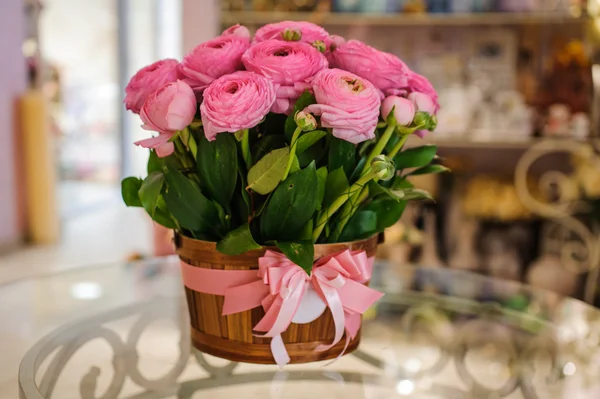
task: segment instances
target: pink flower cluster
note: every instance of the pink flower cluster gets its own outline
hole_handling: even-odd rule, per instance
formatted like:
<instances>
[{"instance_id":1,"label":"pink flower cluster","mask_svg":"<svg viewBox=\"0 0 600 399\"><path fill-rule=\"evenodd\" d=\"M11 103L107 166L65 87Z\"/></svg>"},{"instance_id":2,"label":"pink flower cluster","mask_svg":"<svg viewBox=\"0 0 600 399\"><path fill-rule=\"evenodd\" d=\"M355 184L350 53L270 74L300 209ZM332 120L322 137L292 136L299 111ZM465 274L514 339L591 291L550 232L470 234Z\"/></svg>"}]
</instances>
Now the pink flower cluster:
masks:
<instances>
[{"instance_id":1,"label":"pink flower cluster","mask_svg":"<svg viewBox=\"0 0 600 399\"><path fill-rule=\"evenodd\" d=\"M307 89L314 93L317 103L308 106L304 111L319 116L322 127L331 129L334 136L356 144L373 138L380 115L385 119L393 111L395 119L399 125L409 126L419 111L434 115L439 109L437 94L429 81L424 77L410 70L406 64L394 55L380 51L357 40L345 41L342 37L330 35L320 26L307 22L287 21L264 26L256 31L253 39L245 26L235 25L225 30L219 37L200 44L186 55L181 62L170 59L159 61L138 71L126 87L125 107L139 115L144 123L143 128L157 132L159 136L136 142L140 146L156 149L161 157L174 152L171 139L176 132L190 125L199 112L206 137L213 141L217 134L252 128L261 122L268 113L290 114L298 97Z\"/></svg>"}]
</instances>

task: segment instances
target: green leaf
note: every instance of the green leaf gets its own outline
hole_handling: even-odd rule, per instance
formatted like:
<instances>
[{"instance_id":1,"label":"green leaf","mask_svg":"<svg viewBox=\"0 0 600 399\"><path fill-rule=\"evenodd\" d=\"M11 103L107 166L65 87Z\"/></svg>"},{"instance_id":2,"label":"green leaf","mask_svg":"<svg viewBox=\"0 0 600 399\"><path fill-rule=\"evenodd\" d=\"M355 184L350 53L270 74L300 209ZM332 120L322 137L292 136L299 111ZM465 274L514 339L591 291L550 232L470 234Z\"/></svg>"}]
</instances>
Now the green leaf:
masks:
<instances>
[{"instance_id":1,"label":"green leaf","mask_svg":"<svg viewBox=\"0 0 600 399\"><path fill-rule=\"evenodd\" d=\"M324 199L326 186L327 183L328 173L327 167L322 167L317 170L318 187L317 188L317 210L320 210Z\"/></svg>"},{"instance_id":2,"label":"green leaf","mask_svg":"<svg viewBox=\"0 0 600 399\"><path fill-rule=\"evenodd\" d=\"M349 180L350 182L354 182L358 180L365 166L367 157L365 156L361 158L356 167L352 173Z\"/></svg>"},{"instance_id":3,"label":"green leaf","mask_svg":"<svg viewBox=\"0 0 600 399\"><path fill-rule=\"evenodd\" d=\"M147 171L148 175L152 173L153 172L160 172L162 171L163 163L154 150L151 150L150 153L147 166Z\"/></svg>"},{"instance_id":4,"label":"green leaf","mask_svg":"<svg viewBox=\"0 0 600 399\"><path fill-rule=\"evenodd\" d=\"M327 145L316 145L310 147L305 151L298 155L299 162L301 167L303 168L309 165L313 161L318 165L322 159L327 155Z\"/></svg>"},{"instance_id":5,"label":"green leaf","mask_svg":"<svg viewBox=\"0 0 600 399\"><path fill-rule=\"evenodd\" d=\"M218 202L214 201L212 201L217 211L218 218L220 222L220 224L226 232L231 230L231 215L225 212L225 210Z\"/></svg>"},{"instance_id":6,"label":"green leaf","mask_svg":"<svg viewBox=\"0 0 600 399\"><path fill-rule=\"evenodd\" d=\"M204 196L196 185L169 163L164 168L167 185L163 195L168 209L171 214L178 222L180 226L193 232L203 232L212 231L220 235L218 211L214 204Z\"/></svg>"},{"instance_id":7,"label":"green leaf","mask_svg":"<svg viewBox=\"0 0 600 399\"><path fill-rule=\"evenodd\" d=\"M322 205L322 208L326 209L328 207L334 202L336 198L347 192L350 186L346 175L341 167L328 174L326 182L324 197Z\"/></svg>"},{"instance_id":8,"label":"green leaf","mask_svg":"<svg viewBox=\"0 0 600 399\"><path fill-rule=\"evenodd\" d=\"M410 189L414 188L414 184L413 184L404 177L402 176L396 176L392 181L392 183L390 187L390 189L395 190L401 190Z\"/></svg>"},{"instance_id":9,"label":"green leaf","mask_svg":"<svg viewBox=\"0 0 600 399\"><path fill-rule=\"evenodd\" d=\"M402 193L403 195L403 200L430 200L434 201L434 199L427 191L418 189L406 189L408 190L400 191L394 191L397 193Z\"/></svg>"},{"instance_id":10,"label":"green leaf","mask_svg":"<svg viewBox=\"0 0 600 399\"><path fill-rule=\"evenodd\" d=\"M260 159L273 150L282 148L286 147L286 141L284 136L280 134L278 135L272 135L264 136L258 140L252 149L252 155L254 160Z\"/></svg>"},{"instance_id":11,"label":"green leaf","mask_svg":"<svg viewBox=\"0 0 600 399\"><path fill-rule=\"evenodd\" d=\"M255 218L260 216L264 210L269 200L273 194L273 192L271 192L267 197L263 197L259 198L253 197L256 202L254 205L254 209L257 209L254 215Z\"/></svg>"},{"instance_id":12,"label":"green leaf","mask_svg":"<svg viewBox=\"0 0 600 399\"><path fill-rule=\"evenodd\" d=\"M343 166L346 176L350 176L356 167L356 149L355 145L347 141L333 137L331 137L329 151L328 166L330 170L335 170Z\"/></svg>"},{"instance_id":13,"label":"green leaf","mask_svg":"<svg viewBox=\"0 0 600 399\"><path fill-rule=\"evenodd\" d=\"M296 101L293 112L290 113L285 122L284 132L287 140L290 141L297 126L294 117L296 112L304 109L309 105L316 103L316 99L313 94L306 90Z\"/></svg>"},{"instance_id":14,"label":"green leaf","mask_svg":"<svg viewBox=\"0 0 600 399\"><path fill-rule=\"evenodd\" d=\"M260 194L264 195L273 191L279 183L285 171L289 157L289 146L281 149L277 149L272 151L257 162L250 170L248 174L248 187Z\"/></svg>"},{"instance_id":15,"label":"green leaf","mask_svg":"<svg viewBox=\"0 0 600 399\"><path fill-rule=\"evenodd\" d=\"M142 183L141 179L134 177L128 177L123 179L121 183L121 189L122 197L125 203L129 207L142 207L142 203L139 197L139 191L141 187Z\"/></svg>"},{"instance_id":16,"label":"green leaf","mask_svg":"<svg viewBox=\"0 0 600 399\"><path fill-rule=\"evenodd\" d=\"M299 266L309 275L311 274L314 260L314 246L311 240L295 242L277 242L276 245L286 257Z\"/></svg>"},{"instance_id":17,"label":"green leaf","mask_svg":"<svg viewBox=\"0 0 600 399\"><path fill-rule=\"evenodd\" d=\"M408 176L412 176L430 174L436 174L448 172L450 171L450 169L442 165L432 164L434 165L428 165L419 169L415 170L408 174Z\"/></svg>"},{"instance_id":18,"label":"green leaf","mask_svg":"<svg viewBox=\"0 0 600 399\"><path fill-rule=\"evenodd\" d=\"M224 254L232 256L240 255L248 251L262 248L254 239L250 229L250 225L247 223L234 230L229 232L224 238L217 243L216 247L218 251Z\"/></svg>"},{"instance_id":19,"label":"green leaf","mask_svg":"<svg viewBox=\"0 0 600 399\"><path fill-rule=\"evenodd\" d=\"M392 199L397 202L403 200L405 196L402 190L396 191L392 189L384 187L378 182L370 181L368 184L370 197L374 199L382 197Z\"/></svg>"},{"instance_id":20,"label":"green leaf","mask_svg":"<svg viewBox=\"0 0 600 399\"><path fill-rule=\"evenodd\" d=\"M302 233L299 238L301 240L308 240L312 242L312 236L314 227L314 223L313 219L310 219L305 225L302 230Z\"/></svg>"},{"instance_id":21,"label":"green leaf","mask_svg":"<svg viewBox=\"0 0 600 399\"><path fill-rule=\"evenodd\" d=\"M397 201L420 200L428 199L429 200L434 200L428 192L423 190L410 188L404 189L390 189L383 187L376 183L370 181L369 188L372 198L376 198L384 194L388 197Z\"/></svg>"},{"instance_id":22,"label":"green leaf","mask_svg":"<svg viewBox=\"0 0 600 399\"><path fill-rule=\"evenodd\" d=\"M275 135L285 139L284 135L282 134L282 130L284 126L288 116L284 114L269 113L265 118L264 122L257 126L257 131L264 136ZM259 159L260 157L255 158Z\"/></svg>"},{"instance_id":23,"label":"green leaf","mask_svg":"<svg viewBox=\"0 0 600 399\"><path fill-rule=\"evenodd\" d=\"M376 232L382 232L386 229L397 223L406 208L407 201L398 201L395 199L383 197L372 201L362 209L375 212L377 216L377 223Z\"/></svg>"},{"instance_id":24,"label":"green leaf","mask_svg":"<svg viewBox=\"0 0 600 399\"><path fill-rule=\"evenodd\" d=\"M200 135L198 142L197 169L200 179L201 186L210 197L215 200L222 206L227 209L234 193L238 175L238 161L237 144L234 135L230 134L217 134L215 141L208 141L204 135Z\"/></svg>"},{"instance_id":25,"label":"green leaf","mask_svg":"<svg viewBox=\"0 0 600 399\"><path fill-rule=\"evenodd\" d=\"M163 172L152 172L143 182L138 193L141 203L150 216L153 217L157 207L158 199L160 198L165 180Z\"/></svg>"},{"instance_id":26,"label":"green leaf","mask_svg":"<svg viewBox=\"0 0 600 399\"><path fill-rule=\"evenodd\" d=\"M159 196L157 203L157 206L152 217L155 222L167 228L172 229L176 229L177 227L171 215L168 210L165 202L163 196Z\"/></svg>"},{"instance_id":27,"label":"green leaf","mask_svg":"<svg viewBox=\"0 0 600 399\"><path fill-rule=\"evenodd\" d=\"M289 177L276 188L267 204L261 216L261 228L264 240L290 241L297 240L300 235L305 224L312 218L317 206L317 199L315 194L318 188L318 179L314 163L301 171Z\"/></svg>"},{"instance_id":28,"label":"green leaf","mask_svg":"<svg viewBox=\"0 0 600 399\"><path fill-rule=\"evenodd\" d=\"M297 154L300 154L304 152L309 148L320 140L327 135L327 132L320 130L315 130L302 134L298 140L296 151Z\"/></svg>"},{"instance_id":29,"label":"green leaf","mask_svg":"<svg viewBox=\"0 0 600 399\"><path fill-rule=\"evenodd\" d=\"M429 164L435 157L437 150L437 145L426 145L424 146L410 148L397 154L393 159L397 170L408 168L422 167Z\"/></svg>"},{"instance_id":30,"label":"green leaf","mask_svg":"<svg viewBox=\"0 0 600 399\"><path fill-rule=\"evenodd\" d=\"M340 237L340 241L344 242L349 241L353 241L367 238L373 235L377 232L377 215L375 212L368 210L363 210L357 212L348 222Z\"/></svg>"},{"instance_id":31,"label":"green leaf","mask_svg":"<svg viewBox=\"0 0 600 399\"><path fill-rule=\"evenodd\" d=\"M300 166L298 158L295 154L294 156L290 170L290 175L300 171Z\"/></svg>"},{"instance_id":32,"label":"green leaf","mask_svg":"<svg viewBox=\"0 0 600 399\"><path fill-rule=\"evenodd\" d=\"M249 193L246 190L247 184L245 175L242 169L245 166L241 164L243 163L238 163L239 182L237 186L237 190L242 195L235 195L233 198L236 211L237 209L238 216L241 222L244 223L248 221L250 213L252 206L252 200Z\"/></svg>"}]
</instances>

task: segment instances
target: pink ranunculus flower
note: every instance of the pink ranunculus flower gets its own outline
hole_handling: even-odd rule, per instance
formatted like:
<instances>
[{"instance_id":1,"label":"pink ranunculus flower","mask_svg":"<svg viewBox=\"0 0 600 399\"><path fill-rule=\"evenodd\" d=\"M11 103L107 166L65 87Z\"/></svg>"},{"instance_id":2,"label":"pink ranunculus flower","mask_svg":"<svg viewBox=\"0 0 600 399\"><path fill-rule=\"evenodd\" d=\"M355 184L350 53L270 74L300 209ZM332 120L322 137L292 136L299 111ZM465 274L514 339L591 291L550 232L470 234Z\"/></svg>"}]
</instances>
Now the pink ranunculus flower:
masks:
<instances>
[{"instance_id":1,"label":"pink ranunculus flower","mask_svg":"<svg viewBox=\"0 0 600 399\"><path fill-rule=\"evenodd\" d=\"M250 46L250 41L248 37L244 37L233 34L225 34L201 44L196 47L189 53L184 58L180 66L180 70L184 77L184 81L191 86L196 93L202 93L207 86L214 80L224 75L243 69L241 58L243 54Z\"/></svg>"},{"instance_id":2,"label":"pink ranunculus flower","mask_svg":"<svg viewBox=\"0 0 600 399\"><path fill-rule=\"evenodd\" d=\"M267 40L283 40L283 34L288 30L300 32L301 35L300 42L311 43L318 40L326 42L329 35L325 29L313 23L302 21L284 21L265 25L256 31L254 39L255 42L261 42Z\"/></svg>"},{"instance_id":3,"label":"pink ranunculus flower","mask_svg":"<svg viewBox=\"0 0 600 399\"><path fill-rule=\"evenodd\" d=\"M255 72L272 80L275 84L277 92L277 99L272 108L272 112L289 114L293 108L295 100L301 95L304 90L303 83L318 72L328 67L328 63L324 55L311 45L303 42L293 42L274 40L267 40L251 46L242 58L243 63L247 70Z\"/></svg>"},{"instance_id":4,"label":"pink ranunculus flower","mask_svg":"<svg viewBox=\"0 0 600 399\"><path fill-rule=\"evenodd\" d=\"M436 115L439 110L438 96L435 90L429 81L423 76L411 71L409 79L409 89L411 92L408 97L415 105L418 111L428 112L431 115ZM427 130L420 130L414 133L422 139L429 131Z\"/></svg>"},{"instance_id":5,"label":"pink ranunculus flower","mask_svg":"<svg viewBox=\"0 0 600 399\"><path fill-rule=\"evenodd\" d=\"M222 36L233 35L248 39L249 40L251 36L248 28L242 25L238 24L236 24L226 29L222 32Z\"/></svg>"},{"instance_id":6,"label":"pink ranunculus flower","mask_svg":"<svg viewBox=\"0 0 600 399\"><path fill-rule=\"evenodd\" d=\"M333 53L337 48L343 45L346 41L342 36L334 35L330 35L325 42L326 46L326 50L325 54L328 61L332 66L334 62Z\"/></svg>"},{"instance_id":7,"label":"pink ranunculus flower","mask_svg":"<svg viewBox=\"0 0 600 399\"><path fill-rule=\"evenodd\" d=\"M178 80L178 69L179 61L172 59L165 59L156 62L141 69L131 78L125 89L126 96L124 101L126 109L132 111L137 114L139 114L144 103L150 94L158 90L167 84Z\"/></svg>"},{"instance_id":8,"label":"pink ranunculus flower","mask_svg":"<svg viewBox=\"0 0 600 399\"><path fill-rule=\"evenodd\" d=\"M361 77L370 81L387 96L403 94L397 90L407 88L409 81L408 75L410 71L406 64L396 56L392 54L380 51L357 40L349 40L332 51L330 58L332 67L343 69L351 72Z\"/></svg>"},{"instance_id":9,"label":"pink ranunculus flower","mask_svg":"<svg viewBox=\"0 0 600 399\"><path fill-rule=\"evenodd\" d=\"M386 120L393 109L393 116L399 126L409 126L413 122L416 112L415 105L408 99L396 96L389 96L382 102L381 111L381 115L384 120Z\"/></svg>"},{"instance_id":10,"label":"pink ranunculus flower","mask_svg":"<svg viewBox=\"0 0 600 399\"><path fill-rule=\"evenodd\" d=\"M408 99L413 103L417 111L425 112L431 115L435 114L437 110L437 105L432 98L428 95L423 93L417 92L413 92L408 95Z\"/></svg>"},{"instance_id":11,"label":"pink ranunculus flower","mask_svg":"<svg viewBox=\"0 0 600 399\"><path fill-rule=\"evenodd\" d=\"M310 105L304 109L305 112L320 116L321 126L331 128L334 136L356 144L374 138L379 116L381 103L379 93L375 86L367 80L347 71L336 69L325 69L316 74L312 82L312 86L317 103Z\"/></svg>"},{"instance_id":12,"label":"pink ranunculus flower","mask_svg":"<svg viewBox=\"0 0 600 399\"><path fill-rule=\"evenodd\" d=\"M176 132L185 128L192 122L197 108L196 98L194 93L190 86L179 80L166 85L149 96L142 108L140 116L144 124L142 127L147 130L155 131L160 134L156 137L135 142L135 144L146 148L151 148L155 149L159 157L167 156L173 153L173 143L168 142Z\"/></svg>"},{"instance_id":13,"label":"pink ranunculus flower","mask_svg":"<svg viewBox=\"0 0 600 399\"><path fill-rule=\"evenodd\" d=\"M428 96L433 101L434 107L434 112L430 112L431 115L436 114L440 107L438 101L438 97L437 93L428 79L423 76L410 70L408 78L408 88L409 93L417 92ZM428 111L422 110L426 112Z\"/></svg>"},{"instance_id":14,"label":"pink ranunculus flower","mask_svg":"<svg viewBox=\"0 0 600 399\"><path fill-rule=\"evenodd\" d=\"M233 133L243 129L248 129L254 127L266 116L276 100L276 91L272 81L253 72L245 71L239 71L221 77L212 82L204 92L203 99L200 109L205 135L209 141L215 140L217 134L223 132L229 132Z\"/></svg>"}]
</instances>

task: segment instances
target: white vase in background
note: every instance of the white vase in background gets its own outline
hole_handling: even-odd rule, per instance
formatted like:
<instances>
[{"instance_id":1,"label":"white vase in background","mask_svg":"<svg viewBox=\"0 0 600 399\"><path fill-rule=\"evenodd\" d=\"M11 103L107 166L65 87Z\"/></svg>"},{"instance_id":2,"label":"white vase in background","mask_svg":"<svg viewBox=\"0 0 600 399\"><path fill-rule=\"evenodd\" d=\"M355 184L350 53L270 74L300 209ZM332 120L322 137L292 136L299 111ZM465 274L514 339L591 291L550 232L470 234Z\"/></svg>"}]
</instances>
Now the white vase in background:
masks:
<instances>
[{"instance_id":1,"label":"white vase in background","mask_svg":"<svg viewBox=\"0 0 600 399\"><path fill-rule=\"evenodd\" d=\"M433 211L425 210L423 214L424 222L424 228L422 246L422 250L417 263L422 268L417 271L417 282L423 291L433 293L438 293L444 291L447 286L447 282L441 280L441 275L436 271L444 265L439 257L437 249L436 232L436 216Z\"/></svg>"},{"instance_id":2,"label":"white vase in background","mask_svg":"<svg viewBox=\"0 0 600 399\"><path fill-rule=\"evenodd\" d=\"M575 294L578 287L578 276L570 272L564 268L559 257L551 254L544 254L532 264L527 275L527 282L531 285L558 293L567 296L571 296Z\"/></svg>"},{"instance_id":3,"label":"white vase in background","mask_svg":"<svg viewBox=\"0 0 600 399\"><path fill-rule=\"evenodd\" d=\"M438 254L436 236L437 236L436 219L436 214L432 211L424 211L424 228L422 250L418 262L419 266L424 267L441 267L444 265Z\"/></svg>"},{"instance_id":4,"label":"white vase in background","mask_svg":"<svg viewBox=\"0 0 600 399\"><path fill-rule=\"evenodd\" d=\"M485 262L485 266L488 274L494 277L509 280L521 281L521 264L519 255L517 249L503 240L501 236L490 235L488 239L488 251Z\"/></svg>"},{"instance_id":5,"label":"white vase in background","mask_svg":"<svg viewBox=\"0 0 600 399\"><path fill-rule=\"evenodd\" d=\"M454 234L456 238L456 246L448 262L450 268L471 271L478 271L480 268L480 260L475 247L476 243L475 241L479 228L479 224L476 220L470 219L463 219Z\"/></svg>"}]
</instances>

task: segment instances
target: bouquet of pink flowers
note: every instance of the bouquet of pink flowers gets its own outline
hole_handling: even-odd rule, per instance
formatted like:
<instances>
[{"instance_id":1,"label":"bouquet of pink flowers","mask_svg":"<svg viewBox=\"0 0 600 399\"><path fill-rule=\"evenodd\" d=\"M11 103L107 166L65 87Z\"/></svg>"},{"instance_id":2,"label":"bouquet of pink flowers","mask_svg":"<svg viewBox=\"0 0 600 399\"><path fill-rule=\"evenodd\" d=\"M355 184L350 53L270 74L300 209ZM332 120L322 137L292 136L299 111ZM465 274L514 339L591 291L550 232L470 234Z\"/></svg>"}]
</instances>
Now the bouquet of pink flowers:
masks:
<instances>
[{"instance_id":1,"label":"bouquet of pink flowers","mask_svg":"<svg viewBox=\"0 0 600 399\"><path fill-rule=\"evenodd\" d=\"M126 205L143 207L155 221L188 237L215 242L222 253L235 255L267 245L275 245L291 260L309 272L313 264L313 244L354 241L372 236L395 224L401 216L408 201L429 198L427 193L413 187L406 177L445 171L444 167L432 163L437 149L431 144L402 151L406 141L413 133L420 136L436 128L437 95L429 81L411 70L396 56L380 51L361 42L330 35L322 27L306 22L283 22L263 26L252 38L248 29L239 25L227 29L219 37L196 46L181 62L170 59L159 61L140 70L126 86L125 107L141 116L143 128L157 134L134 144L151 149L146 179L128 177L121 184Z\"/></svg>"}]
</instances>

